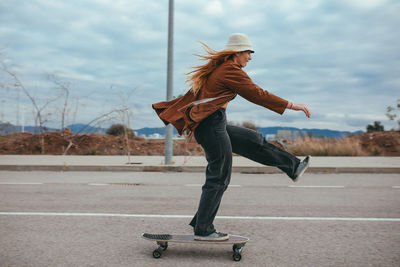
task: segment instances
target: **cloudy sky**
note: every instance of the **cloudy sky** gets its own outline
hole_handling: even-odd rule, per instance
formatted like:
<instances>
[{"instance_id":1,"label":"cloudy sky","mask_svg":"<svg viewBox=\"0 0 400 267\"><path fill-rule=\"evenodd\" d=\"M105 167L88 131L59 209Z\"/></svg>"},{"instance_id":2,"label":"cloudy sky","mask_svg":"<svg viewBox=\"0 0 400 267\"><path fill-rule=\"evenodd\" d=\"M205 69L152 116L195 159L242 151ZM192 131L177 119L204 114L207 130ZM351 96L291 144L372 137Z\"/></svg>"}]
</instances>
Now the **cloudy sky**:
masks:
<instances>
[{"instance_id":1,"label":"cloudy sky","mask_svg":"<svg viewBox=\"0 0 400 267\"><path fill-rule=\"evenodd\" d=\"M184 73L190 71L191 67L202 63L193 54L203 52L198 41L203 41L216 50L222 50L230 34L236 32L246 33L250 38L255 49L252 60L244 70L262 88L293 102L307 104L313 116L309 119L299 112L286 111L282 116L237 97L228 107L228 120L239 122L252 120L259 126L290 126L302 128L319 128L350 131L365 130L365 125L381 120L387 129L395 127L395 123L389 121L385 115L387 106L394 106L400 95L400 0L279 0L214 0L175 0L174 41L174 95L184 94L188 89ZM164 126L150 107L152 103L165 100L166 94L167 41L168 35L168 0L1 0L0 5L0 61L15 74L41 107L61 94L59 83L69 87L69 98L67 123L87 123L101 114L123 106L129 106L133 113L130 124L133 129ZM0 74L0 120L17 123L33 124L32 103L21 91L16 91L11 78L3 70ZM59 98L44 108L48 126L60 126L60 111L65 98Z\"/></svg>"}]
</instances>

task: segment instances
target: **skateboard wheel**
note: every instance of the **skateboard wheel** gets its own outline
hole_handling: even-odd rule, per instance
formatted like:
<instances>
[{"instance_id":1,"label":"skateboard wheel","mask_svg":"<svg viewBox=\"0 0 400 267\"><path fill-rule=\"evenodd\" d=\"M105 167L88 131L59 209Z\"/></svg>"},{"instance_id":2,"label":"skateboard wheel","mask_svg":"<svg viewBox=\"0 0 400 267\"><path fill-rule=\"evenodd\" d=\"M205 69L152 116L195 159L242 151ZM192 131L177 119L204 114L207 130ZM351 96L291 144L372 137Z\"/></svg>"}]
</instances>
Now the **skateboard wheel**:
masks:
<instances>
[{"instance_id":1,"label":"skateboard wheel","mask_svg":"<svg viewBox=\"0 0 400 267\"><path fill-rule=\"evenodd\" d=\"M153 251L153 257L157 259L161 257L162 253L157 249Z\"/></svg>"},{"instance_id":2,"label":"skateboard wheel","mask_svg":"<svg viewBox=\"0 0 400 267\"><path fill-rule=\"evenodd\" d=\"M241 255L238 253L234 253L233 256L233 260L236 261L240 261L241 259Z\"/></svg>"}]
</instances>

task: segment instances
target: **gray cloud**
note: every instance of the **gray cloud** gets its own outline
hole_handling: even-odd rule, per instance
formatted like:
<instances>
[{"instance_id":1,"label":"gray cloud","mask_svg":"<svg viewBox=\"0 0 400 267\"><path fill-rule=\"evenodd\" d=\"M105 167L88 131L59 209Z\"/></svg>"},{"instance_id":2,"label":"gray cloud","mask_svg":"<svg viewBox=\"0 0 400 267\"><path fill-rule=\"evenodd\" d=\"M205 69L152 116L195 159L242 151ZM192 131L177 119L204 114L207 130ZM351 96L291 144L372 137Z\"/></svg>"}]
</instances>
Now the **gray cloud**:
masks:
<instances>
[{"instance_id":1,"label":"gray cloud","mask_svg":"<svg viewBox=\"0 0 400 267\"><path fill-rule=\"evenodd\" d=\"M304 115L293 111L288 111L281 116L238 98L229 105L228 117L237 121L252 120L261 126L283 125L288 126L353 130L364 129L366 124L378 119L389 127L390 123L385 116L386 106L394 104L399 95L400 53L398 49L400 37L395 34L400 24L399 14L400 4L396 0L308 1L251 1L234 0L216 1L192 1L176 0L175 13L174 96L187 91L184 74L200 62L192 53L202 53L201 46L195 41L202 40L216 50L222 50L230 32L244 32L250 36L256 51L245 70L258 85L286 99L307 104L312 112L312 119L306 119ZM45 79L46 74L54 73L62 80L71 82L71 92L82 103L77 117L81 121L88 121L96 115L119 104L119 91L136 90L129 103L134 108L133 128L163 125L151 109L151 103L165 100L168 5L168 1L104 1L17 1L5 0L0 3L0 43L6 61L37 96L44 98L55 91L54 85ZM1 97L3 115L6 120L15 121L16 92L9 91ZM21 96L20 101L27 101Z\"/></svg>"}]
</instances>

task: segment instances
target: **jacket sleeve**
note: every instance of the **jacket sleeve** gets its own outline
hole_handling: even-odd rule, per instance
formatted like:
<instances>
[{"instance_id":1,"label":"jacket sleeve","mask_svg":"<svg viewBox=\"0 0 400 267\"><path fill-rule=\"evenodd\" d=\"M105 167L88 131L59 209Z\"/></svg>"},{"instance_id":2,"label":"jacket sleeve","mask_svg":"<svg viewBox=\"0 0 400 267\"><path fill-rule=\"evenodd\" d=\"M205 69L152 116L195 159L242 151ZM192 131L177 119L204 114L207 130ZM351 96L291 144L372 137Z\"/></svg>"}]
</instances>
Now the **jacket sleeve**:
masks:
<instances>
[{"instance_id":1,"label":"jacket sleeve","mask_svg":"<svg viewBox=\"0 0 400 267\"><path fill-rule=\"evenodd\" d=\"M227 88L235 92L247 100L251 102L269 109L279 114L283 114L286 108L288 101L277 96L261 88L255 84L253 82L247 74L238 66L228 64L225 71L221 81L225 88Z\"/></svg>"}]
</instances>

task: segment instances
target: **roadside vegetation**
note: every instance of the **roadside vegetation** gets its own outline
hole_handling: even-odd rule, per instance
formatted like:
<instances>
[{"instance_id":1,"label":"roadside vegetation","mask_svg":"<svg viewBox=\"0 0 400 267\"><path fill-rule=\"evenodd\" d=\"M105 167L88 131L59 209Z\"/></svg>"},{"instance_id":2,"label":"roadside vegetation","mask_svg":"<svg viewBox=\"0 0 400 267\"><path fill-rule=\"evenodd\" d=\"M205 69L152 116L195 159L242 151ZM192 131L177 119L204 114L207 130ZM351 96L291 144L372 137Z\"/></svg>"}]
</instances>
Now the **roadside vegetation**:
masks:
<instances>
[{"instance_id":1,"label":"roadside vegetation","mask_svg":"<svg viewBox=\"0 0 400 267\"><path fill-rule=\"evenodd\" d=\"M120 129L120 134L115 135L105 134L79 134L73 133L68 130L55 132L49 132L41 133L40 139L38 134L26 133L14 133L0 136L0 154L6 154L35 155L42 154L42 145L41 140L44 140L44 144L46 148L45 154L50 155L152 155L163 155L164 151L164 139L158 139L150 140L126 134L120 126L114 127L109 130ZM281 142L269 141L275 145L282 147L292 153L299 156L309 155L316 156L400 156L400 132L392 131L375 132L349 136L342 139L328 138L305 137L305 138ZM179 140L174 140L174 155L199 156L204 154L202 148L194 141L181 139ZM125 127L129 131L129 127ZM69 147L68 151L65 147Z\"/></svg>"},{"instance_id":2,"label":"roadside vegetation","mask_svg":"<svg viewBox=\"0 0 400 267\"><path fill-rule=\"evenodd\" d=\"M342 139L328 138L320 139L307 137L302 139L297 140L291 144L288 144L287 147L288 151L296 155L301 156L309 155L318 156L367 156L368 152L362 149L362 146L359 140L353 140L349 138Z\"/></svg>"}]
</instances>

